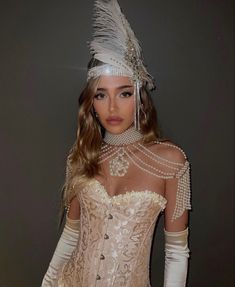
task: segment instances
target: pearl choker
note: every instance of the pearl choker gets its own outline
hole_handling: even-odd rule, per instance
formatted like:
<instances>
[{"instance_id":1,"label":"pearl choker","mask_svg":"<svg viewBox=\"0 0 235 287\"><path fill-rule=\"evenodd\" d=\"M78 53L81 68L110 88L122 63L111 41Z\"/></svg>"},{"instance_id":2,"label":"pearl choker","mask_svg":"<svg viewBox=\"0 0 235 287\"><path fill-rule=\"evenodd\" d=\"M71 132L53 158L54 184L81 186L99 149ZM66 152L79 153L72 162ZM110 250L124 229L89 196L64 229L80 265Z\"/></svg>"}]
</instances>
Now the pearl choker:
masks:
<instances>
[{"instance_id":1,"label":"pearl choker","mask_svg":"<svg viewBox=\"0 0 235 287\"><path fill-rule=\"evenodd\" d=\"M136 127L131 127L128 129L120 134L113 134L106 131L104 138L104 140L107 144L119 146L117 145L125 145L133 143L143 138L143 134L134 128Z\"/></svg>"}]
</instances>

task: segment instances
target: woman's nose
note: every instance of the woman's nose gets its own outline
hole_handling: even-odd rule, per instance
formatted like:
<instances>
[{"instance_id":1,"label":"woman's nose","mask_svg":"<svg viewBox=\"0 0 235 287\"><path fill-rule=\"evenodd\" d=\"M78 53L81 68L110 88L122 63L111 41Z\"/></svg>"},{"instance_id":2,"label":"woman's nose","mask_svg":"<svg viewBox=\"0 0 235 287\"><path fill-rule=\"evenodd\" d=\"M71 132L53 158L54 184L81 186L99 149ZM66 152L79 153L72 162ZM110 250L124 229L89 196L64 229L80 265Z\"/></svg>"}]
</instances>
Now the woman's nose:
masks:
<instances>
[{"instance_id":1,"label":"woman's nose","mask_svg":"<svg viewBox=\"0 0 235 287\"><path fill-rule=\"evenodd\" d=\"M117 104L115 98L110 98L109 103L109 111L111 112L116 110L117 108Z\"/></svg>"}]
</instances>

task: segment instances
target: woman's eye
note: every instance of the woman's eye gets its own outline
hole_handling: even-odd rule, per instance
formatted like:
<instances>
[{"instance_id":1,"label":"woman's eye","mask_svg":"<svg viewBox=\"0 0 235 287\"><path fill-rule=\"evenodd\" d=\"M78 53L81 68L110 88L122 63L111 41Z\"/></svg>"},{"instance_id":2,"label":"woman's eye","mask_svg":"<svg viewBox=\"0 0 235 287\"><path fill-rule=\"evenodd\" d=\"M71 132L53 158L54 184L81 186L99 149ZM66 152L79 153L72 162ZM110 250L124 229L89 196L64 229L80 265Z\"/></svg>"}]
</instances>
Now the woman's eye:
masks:
<instances>
[{"instance_id":1,"label":"woman's eye","mask_svg":"<svg viewBox=\"0 0 235 287\"><path fill-rule=\"evenodd\" d=\"M94 98L98 100L102 100L105 96L104 94L100 93L96 94L95 94Z\"/></svg>"},{"instance_id":2,"label":"woman's eye","mask_svg":"<svg viewBox=\"0 0 235 287\"><path fill-rule=\"evenodd\" d=\"M133 93L131 92L123 92L121 95L121 97L129 97L133 95Z\"/></svg>"}]
</instances>

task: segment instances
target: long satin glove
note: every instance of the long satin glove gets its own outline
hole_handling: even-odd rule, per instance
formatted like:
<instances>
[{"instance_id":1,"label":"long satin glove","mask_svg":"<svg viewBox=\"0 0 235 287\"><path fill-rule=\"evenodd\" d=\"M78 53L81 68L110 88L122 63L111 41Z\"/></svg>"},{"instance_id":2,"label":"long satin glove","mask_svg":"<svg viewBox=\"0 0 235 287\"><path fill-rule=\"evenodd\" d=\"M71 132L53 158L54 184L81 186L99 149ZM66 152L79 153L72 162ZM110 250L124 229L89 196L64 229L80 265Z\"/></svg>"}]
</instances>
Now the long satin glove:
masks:
<instances>
[{"instance_id":1,"label":"long satin glove","mask_svg":"<svg viewBox=\"0 0 235 287\"><path fill-rule=\"evenodd\" d=\"M50 263L47 271L43 279L41 287L57 287L58 285L58 275L64 265L69 259L71 255L77 244L79 236L79 221L81 220L75 220L69 219L66 215L66 223L63 231L56 247L54 254Z\"/></svg>"},{"instance_id":2,"label":"long satin glove","mask_svg":"<svg viewBox=\"0 0 235 287\"><path fill-rule=\"evenodd\" d=\"M164 230L165 236L165 260L164 281L164 287L185 287L186 283L188 264L189 253L188 242L188 227L184 230L179 232L171 232Z\"/></svg>"}]
</instances>

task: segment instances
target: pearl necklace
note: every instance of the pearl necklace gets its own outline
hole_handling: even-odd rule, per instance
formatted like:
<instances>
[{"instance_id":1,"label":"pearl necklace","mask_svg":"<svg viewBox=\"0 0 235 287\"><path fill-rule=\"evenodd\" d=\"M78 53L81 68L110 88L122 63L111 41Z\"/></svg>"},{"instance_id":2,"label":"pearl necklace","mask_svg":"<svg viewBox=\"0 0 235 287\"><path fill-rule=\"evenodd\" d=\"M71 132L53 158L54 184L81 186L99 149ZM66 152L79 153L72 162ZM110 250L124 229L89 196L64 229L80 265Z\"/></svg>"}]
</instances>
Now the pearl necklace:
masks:
<instances>
[{"instance_id":1,"label":"pearl necklace","mask_svg":"<svg viewBox=\"0 0 235 287\"><path fill-rule=\"evenodd\" d=\"M105 143L115 147L115 155L116 155L113 159L109 161L109 165L110 175L115 176L123 176L127 173L129 166L129 161L130 160L126 159L126 153L125 148L128 144L132 144L142 139L143 135L137 130L133 127L131 127L128 129L120 134L112 134L106 131L105 135L104 140ZM113 157L113 153L111 151L112 155Z\"/></svg>"},{"instance_id":2,"label":"pearl necklace","mask_svg":"<svg viewBox=\"0 0 235 287\"><path fill-rule=\"evenodd\" d=\"M154 153L149 149L142 143L137 141L143 138L143 135L133 127L131 127L123 133L117 135L106 132L104 139L104 143L101 148L101 152L99 160L99 164L100 164L108 160L109 164L110 175L115 176L123 176L127 173L129 166L130 162L143 171L157 177L166 179L173 178L182 167L184 164L168 160ZM186 155L182 149L175 145L170 144L158 141L155 141L155 143L165 145L174 148L179 149L183 154L186 160ZM173 171L168 172L164 171L160 168L156 168L154 162L163 166L169 167L168 168ZM137 150L139 153L139 157L134 151L132 150ZM152 164L148 163L150 159ZM143 160L143 155L146 160Z\"/></svg>"},{"instance_id":3,"label":"pearl necklace","mask_svg":"<svg viewBox=\"0 0 235 287\"><path fill-rule=\"evenodd\" d=\"M107 144L118 146L123 145L127 145L135 142L143 138L143 134L141 133L133 127L131 127L128 129L120 134L112 134L106 131L104 138L104 142L109 143Z\"/></svg>"}]
</instances>

